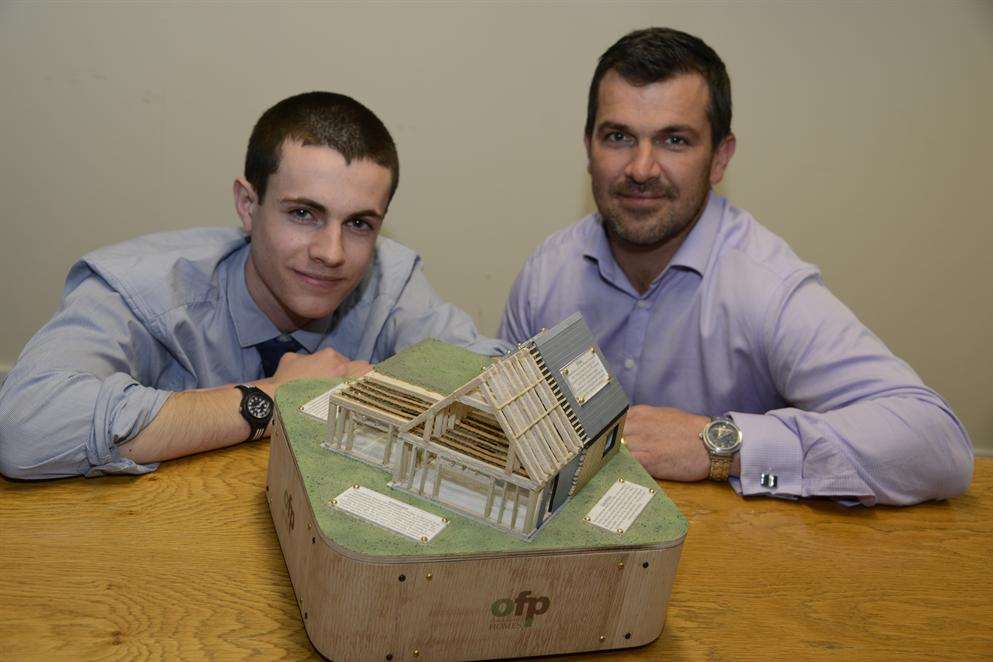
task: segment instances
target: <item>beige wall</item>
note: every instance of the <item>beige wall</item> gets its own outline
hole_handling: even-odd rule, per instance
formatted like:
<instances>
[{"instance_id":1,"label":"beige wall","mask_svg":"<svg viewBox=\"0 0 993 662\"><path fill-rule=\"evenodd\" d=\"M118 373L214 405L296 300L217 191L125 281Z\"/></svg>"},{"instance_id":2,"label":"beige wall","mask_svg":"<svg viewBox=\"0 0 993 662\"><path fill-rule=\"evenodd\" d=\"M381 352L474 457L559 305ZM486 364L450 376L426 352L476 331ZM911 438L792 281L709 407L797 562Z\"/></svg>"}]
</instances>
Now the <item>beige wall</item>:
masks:
<instances>
[{"instance_id":1,"label":"beige wall","mask_svg":"<svg viewBox=\"0 0 993 662\"><path fill-rule=\"evenodd\" d=\"M954 405L979 448L993 450L993 294L993 213L988 192L993 185L993 4L987 2L640 4L383 4L365 5L115 4L59 5L2 2L0 8L0 221L2 225L0 364L12 364L25 341L55 310L66 269L82 251L159 229L236 223L229 192L252 124L264 107L290 94L319 87L347 92L371 106L395 134L402 157L402 183L388 220L388 234L421 251L434 287L473 314L484 331L495 332L506 291L525 257L541 238L591 210L581 139L586 89L597 56L620 35L639 26L666 24L699 34L722 54L733 78L738 149L722 191L788 240L803 257L820 265L827 283L891 347Z\"/></svg>"}]
</instances>

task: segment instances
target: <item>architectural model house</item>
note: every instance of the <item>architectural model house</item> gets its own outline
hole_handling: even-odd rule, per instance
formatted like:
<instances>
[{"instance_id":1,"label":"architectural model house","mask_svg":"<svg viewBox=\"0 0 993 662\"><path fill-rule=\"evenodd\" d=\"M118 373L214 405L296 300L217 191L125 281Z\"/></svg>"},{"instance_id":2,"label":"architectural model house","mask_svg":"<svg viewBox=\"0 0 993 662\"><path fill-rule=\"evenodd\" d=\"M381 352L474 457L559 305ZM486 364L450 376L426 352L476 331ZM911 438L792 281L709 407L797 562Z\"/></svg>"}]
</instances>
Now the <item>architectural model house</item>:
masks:
<instances>
[{"instance_id":1,"label":"architectural model house","mask_svg":"<svg viewBox=\"0 0 993 662\"><path fill-rule=\"evenodd\" d=\"M358 380L339 384L330 394L327 448L380 467L392 475L389 486L438 503L519 536L530 537L616 453L629 401L610 371L585 322L578 313L520 345L514 353L485 364L480 373L446 394L374 370ZM432 370L466 350L435 341L424 341L435 344Z\"/></svg>"},{"instance_id":2,"label":"architectural model house","mask_svg":"<svg viewBox=\"0 0 993 662\"><path fill-rule=\"evenodd\" d=\"M662 631L688 521L620 440L629 403L578 315L520 345L511 355L494 359L434 339L418 343L377 364L374 371L354 381L296 380L276 391L265 496L307 634L318 651L333 660L387 659L396 661L502 659L641 646L657 638Z\"/></svg>"}]
</instances>

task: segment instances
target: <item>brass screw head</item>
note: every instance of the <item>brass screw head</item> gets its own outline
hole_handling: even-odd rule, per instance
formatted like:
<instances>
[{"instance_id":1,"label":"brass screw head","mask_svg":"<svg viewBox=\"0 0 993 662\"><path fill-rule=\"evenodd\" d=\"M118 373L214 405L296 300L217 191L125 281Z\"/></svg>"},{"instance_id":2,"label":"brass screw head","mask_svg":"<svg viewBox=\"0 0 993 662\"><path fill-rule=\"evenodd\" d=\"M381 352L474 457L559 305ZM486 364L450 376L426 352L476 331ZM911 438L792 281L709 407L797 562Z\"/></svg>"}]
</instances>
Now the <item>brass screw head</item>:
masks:
<instances>
[{"instance_id":1,"label":"brass screw head","mask_svg":"<svg viewBox=\"0 0 993 662\"><path fill-rule=\"evenodd\" d=\"M617 566L619 570L624 568L624 563L625 562L621 561L619 562L618 562Z\"/></svg>"},{"instance_id":2,"label":"brass screw head","mask_svg":"<svg viewBox=\"0 0 993 662\"><path fill-rule=\"evenodd\" d=\"M414 649L413 654L415 657L419 656L420 652L419 649Z\"/></svg>"},{"instance_id":3,"label":"brass screw head","mask_svg":"<svg viewBox=\"0 0 993 662\"><path fill-rule=\"evenodd\" d=\"M601 642L604 642L606 638L604 635L602 635L599 637L599 641Z\"/></svg>"},{"instance_id":4,"label":"brass screw head","mask_svg":"<svg viewBox=\"0 0 993 662\"><path fill-rule=\"evenodd\" d=\"M433 578L432 572L431 574L430 572L426 574L426 579L427 581L431 581Z\"/></svg>"}]
</instances>

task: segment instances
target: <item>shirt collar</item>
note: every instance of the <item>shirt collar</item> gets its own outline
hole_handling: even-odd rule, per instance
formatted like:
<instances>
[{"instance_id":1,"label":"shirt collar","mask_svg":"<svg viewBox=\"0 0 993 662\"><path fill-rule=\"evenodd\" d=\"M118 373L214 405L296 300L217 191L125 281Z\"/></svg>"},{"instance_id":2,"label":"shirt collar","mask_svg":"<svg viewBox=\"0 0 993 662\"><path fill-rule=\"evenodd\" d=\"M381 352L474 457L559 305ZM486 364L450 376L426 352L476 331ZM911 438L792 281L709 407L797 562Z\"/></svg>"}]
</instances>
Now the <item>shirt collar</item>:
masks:
<instances>
[{"instance_id":1,"label":"shirt collar","mask_svg":"<svg viewBox=\"0 0 993 662\"><path fill-rule=\"evenodd\" d=\"M228 262L229 268L227 279L227 295L231 317L239 344L243 348L250 347L282 335L280 331L267 316L259 308L248 291L245 275L245 269L251 246L247 244L233 255ZM315 353L331 327L334 317L333 313L324 318L312 321L300 329L293 331L290 335L309 352Z\"/></svg>"},{"instance_id":2,"label":"shirt collar","mask_svg":"<svg viewBox=\"0 0 993 662\"><path fill-rule=\"evenodd\" d=\"M619 268L612 254L601 214L597 212L590 217L592 221L589 226L590 230L587 234L583 246L583 255L597 262L601 275L609 281L613 281L613 277L619 272Z\"/></svg>"},{"instance_id":3,"label":"shirt collar","mask_svg":"<svg viewBox=\"0 0 993 662\"><path fill-rule=\"evenodd\" d=\"M714 246L718 231L722 214L723 198L711 191L708 196L704 209L696 223L670 262L669 266L679 266L688 268L702 275L705 271L710 261L710 256Z\"/></svg>"},{"instance_id":4,"label":"shirt collar","mask_svg":"<svg viewBox=\"0 0 993 662\"><path fill-rule=\"evenodd\" d=\"M719 227L722 213L723 199L712 191L708 195L704 209L696 223L670 262L668 267L676 266L688 268L702 275L707 267ZM587 235L583 248L583 255L597 262L602 276L609 281L627 283L627 279L616 262L610 248L602 217L599 213L594 213L593 231Z\"/></svg>"}]
</instances>

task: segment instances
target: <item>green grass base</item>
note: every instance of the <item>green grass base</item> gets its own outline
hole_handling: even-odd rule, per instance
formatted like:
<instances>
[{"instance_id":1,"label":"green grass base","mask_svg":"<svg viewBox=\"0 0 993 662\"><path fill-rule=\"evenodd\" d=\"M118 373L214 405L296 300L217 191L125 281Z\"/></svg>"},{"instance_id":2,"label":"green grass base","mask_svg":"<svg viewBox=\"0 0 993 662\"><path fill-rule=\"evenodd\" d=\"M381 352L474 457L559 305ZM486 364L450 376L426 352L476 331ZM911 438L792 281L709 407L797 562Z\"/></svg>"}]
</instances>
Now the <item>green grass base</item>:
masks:
<instances>
[{"instance_id":1,"label":"green grass base","mask_svg":"<svg viewBox=\"0 0 993 662\"><path fill-rule=\"evenodd\" d=\"M337 382L324 380L302 380L288 384L279 389L276 400L292 453L295 457L318 525L326 536L342 547L360 556L410 556L467 555L518 552L546 552L550 550L601 549L636 546L664 546L678 543L687 532L687 520L651 477L623 446L615 456L601 471L550 520L540 528L533 540L525 541L478 521L428 501L388 487L390 476L387 472L321 447L327 436L326 426L299 411L300 406L333 386ZM420 543L334 509L327 504L355 483L449 519L448 526L429 543ZM620 478L656 490L655 495L625 534L611 533L584 522L583 518L613 483ZM421 381L422 385L436 383L444 388L433 388L444 394L462 384L465 380L451 388L438 377Z\"/></svg>"}]
</instances>

